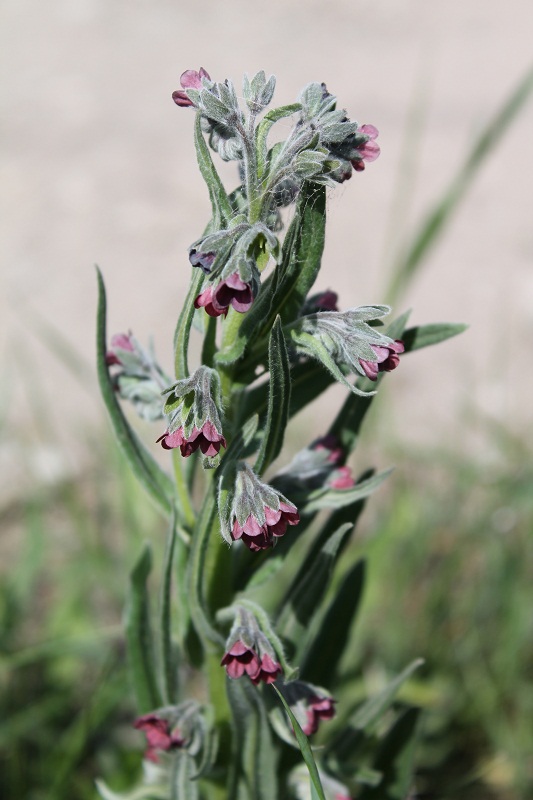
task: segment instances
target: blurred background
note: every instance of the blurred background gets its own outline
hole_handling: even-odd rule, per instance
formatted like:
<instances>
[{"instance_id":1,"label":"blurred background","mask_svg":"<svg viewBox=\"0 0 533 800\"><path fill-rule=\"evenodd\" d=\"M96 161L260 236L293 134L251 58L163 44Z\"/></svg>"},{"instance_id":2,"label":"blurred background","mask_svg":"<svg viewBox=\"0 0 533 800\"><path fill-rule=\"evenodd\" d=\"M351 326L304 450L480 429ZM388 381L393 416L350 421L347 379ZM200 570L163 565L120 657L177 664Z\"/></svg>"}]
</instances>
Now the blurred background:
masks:
<instances>
[{"instance_id":1,"label":"blurred background","mask_svg":"<svg viewBox=\"0 0 533 800\"><path fill-rule=\"evenodd\" d=\"M533 148L532 34L533 8L530 1L359 0L184 3L148 0L4 0L1 7L3 268L1 293L0 482L0 788L5 798L94 798L94 776L103 775L115 788L127 787L140 765L140 742L131 725L120 629L127 574L144 538L160 541L166 524L136 488L114 446L97 389L94 365L96 287L94 263L102 268L108 291L110 333L131 329L142 343L153 335L160 362L170 365L172 333L190 273L186 247L199 236L209 215L207 191L197 173L192 139L193 113L176 107L170 98L184 69L205 67L214 79L230 78L236 83L260 69L278 76L275 105L293 101L305 83L323 80L352 119L379 127L382 155L377 162L329 194L326 252L317 288L338 291L341 308L390 300L398 312L412 307L411 322L466 322L470 329L456 339L405 358L376 403L356 467L397 465L388 486L371 500L354 546L369 556L370 578L354 651L366 691L375 691L388 676L420 654L427 663L404 697L426 709L419 747L417 788L422 797L512 800L530 797L533 789L533 522L530 341L533 331ZM231 189L237 183L233 165L221 170ZM148 442L159 434L147 425L139 430Z\"/></svg>"}]
</instances>

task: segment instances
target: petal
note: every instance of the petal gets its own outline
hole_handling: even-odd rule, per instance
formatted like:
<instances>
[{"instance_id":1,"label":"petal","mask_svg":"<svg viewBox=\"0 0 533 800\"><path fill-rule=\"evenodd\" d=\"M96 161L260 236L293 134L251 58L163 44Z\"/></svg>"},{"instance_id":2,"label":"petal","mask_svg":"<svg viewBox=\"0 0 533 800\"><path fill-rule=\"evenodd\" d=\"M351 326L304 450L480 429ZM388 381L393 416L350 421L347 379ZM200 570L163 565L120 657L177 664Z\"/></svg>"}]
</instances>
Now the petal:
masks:
<instances>
[{"instance_id":1,"label":"petal","mask_svg":"<svg viewBox=\"0 0 533 800\"><path fill-rule=\"evenodd\" d=\"M374 126L370 124L363 124L359 129L361 132L370 137L370 139L376 139L379 134L378 129Z\"/></svg>"}]
</instances>

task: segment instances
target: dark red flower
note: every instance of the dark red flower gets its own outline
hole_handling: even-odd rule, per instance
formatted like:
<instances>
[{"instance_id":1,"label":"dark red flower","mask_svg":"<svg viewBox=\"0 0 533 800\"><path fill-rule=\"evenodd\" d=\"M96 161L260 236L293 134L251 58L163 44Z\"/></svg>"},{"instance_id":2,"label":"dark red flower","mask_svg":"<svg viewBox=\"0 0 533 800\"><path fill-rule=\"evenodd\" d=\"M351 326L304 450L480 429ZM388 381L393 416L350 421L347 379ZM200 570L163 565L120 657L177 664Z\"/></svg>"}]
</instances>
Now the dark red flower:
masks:
<instances>
[{"instance_id":1,"label":"dark red flower","mask_svg":"<svg viewBox=\"0 0 533 800\"><path fill-rule=\"evenodd\" d=\"M376 355L376 361L371 361L363 359L358 360L366 376L373 381L377 380L378 373L385 371L389 372L394 370L398 366L400 354L404 352L405 348L403 342L399 340L395 340L391 345L371 345Z\"/></svg>"},{"instance_id":2,"label":"dark red flower","mask_svg":"<svg viewBox=\"0 0 533 800\"><path fill-rule=\"evenodd\" d=\"M299 515L296 507L289 503L280 501L278 510L265 505L264 508L265 522L261 525L254 515L250 514L244 524L240 525L235 518L231 532L231 539L236 540L241 539L251 551L257 551L265 549L273 546L275 539L284 535L288 525L296 525L299 521Z\"/></svg>"},{"instance_id":3,"label":"dark red flower","mask_svg":"<svg viewBox=\"0 0 533 800\"><path fill-rule=\"evenodd\" d=\"M189 435L185 436L182 426L170 433L168 431L158 438L156 442L161 442L162 447L167 450L179 447L183 457L188 457L199 448L203 455L210 457L217 455L221 446L226 447L226 441L224 436L219 432L211 421L208 420L203 424L201 429L194 427Z\"/></svg>"},{"instance_id":4,"label":"dark red flower","mask_svg":"<svg viewBox=\"0 0 533 800\"><path fill-rule=\"evenodd\" d=\"M264 652L260 657L254 648L245 644L242 640L237 640L224 655L221 661L221 665L225 666L228 676L233 679L237 679L247 674L256 686L261 682L269 684L274 682L282 672L280 664L271 657L268 653Z\"/></svg>"},{"instance_id":5,"label":"dark red flower","mask_svg":"<svg viewBox=\"0 0 533 800\"><path fill-rule=\"evenodd\" d=\"M181 107L189 107L194 105L187 95L185 89L202 89L202 78L206 78L210 81L210 76L202 66L199 71L191 70L187 70L180 76L180 83L183 90L177 90L173 92L172 97L175 103Z\"/></svg>"},{"instance_id":6,"label":"dark red flower","mask_svg":"<svg viewBox=\"0 0 533 800\"><path fill-rule=\"evenodd\" d=\"M136 719L134 723L135 728L144 732L146 736L148 747L145 753L145 758L155 762L159 760L157 755L157 751L167 751L179 748L184 745L184 741L178 728L171 729L169 721L154 713L150 713Z\"/></svg>"},{"instance_id":7,"label":"dark red flower","mask_svg":"<svg viewBox=\"0 0 533 800\"><path fill-rule=\"evenodd\" d=\"M194 302L195 309L196 308L204 307L208 315L215 317L222 315L226 315L228 311L228 307L222 308L215 304L213 297L214 290L214 286L208 286L202 293L197 296Z\"/></svg>"}]
</instances>

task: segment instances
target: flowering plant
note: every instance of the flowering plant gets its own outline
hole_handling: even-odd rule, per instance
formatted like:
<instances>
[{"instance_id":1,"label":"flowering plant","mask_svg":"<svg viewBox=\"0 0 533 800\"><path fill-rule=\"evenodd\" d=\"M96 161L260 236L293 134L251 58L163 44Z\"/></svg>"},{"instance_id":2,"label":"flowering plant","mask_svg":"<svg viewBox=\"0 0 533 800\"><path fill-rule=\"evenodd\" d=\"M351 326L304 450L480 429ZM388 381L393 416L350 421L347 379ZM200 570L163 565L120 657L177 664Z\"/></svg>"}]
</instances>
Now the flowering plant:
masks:
<instances>
[{"instance_id":1,"label":"flowering plant","mask_svg":"<svg viewBox=\"0 0 533 800\"><path fill-rule=\"evenodd\" d=\"M280 798L401 798L409 792L416 709L383 718L401 684L418 665L415 661L378 696L364 702L354 691L344 659L364 580L364 566L348 549L350 534L368 496L381 485L389 471L355 478L348 463L359 437L361 425L383 375L398 367L403 354L458 333L462 326L432 325L406 329L408 313L389 320L390 307L371 304L339 311L336 291L310 294L321 265L325 234L326 192L379 157L376 127L352 122L323 83L308 84L295 103L267 111L276 83L262 72L243 82L244 111L231 81L215 82L204 69L186 71L173 98L178 107L195 110L195 143L200 171L209 191L213 214L202 235L190 245L191 284L175 330L175 379L170 379L129 333L106 340L106 298L103 280L99 273L98 365L101 390L120 444L140 482L170 520L159 593L157 624L150 613L148 579L153 565L149 546L143 551L132 573L126 625L128 659L139 715L132 724L146 736L144 784L127 797L190 800L276 800ZM313 436L290 462L282 463L282 447L289 421L336 380L347 389L345 402L327 426L314 425ZM130 401L141 417L161 426L153 438L166 450L172 477L129 424L121 402ZM241 183L228 194L215 168L211 153L237 162ZM189 340L193 325L203 334L201 364L189 369ZM270 144L270 130L283 119L286 139ZM99 781L99 793L108 800L121 796ZM286 207L292 207L292 220L282 238Z\"/></svg>"}]
</instances>

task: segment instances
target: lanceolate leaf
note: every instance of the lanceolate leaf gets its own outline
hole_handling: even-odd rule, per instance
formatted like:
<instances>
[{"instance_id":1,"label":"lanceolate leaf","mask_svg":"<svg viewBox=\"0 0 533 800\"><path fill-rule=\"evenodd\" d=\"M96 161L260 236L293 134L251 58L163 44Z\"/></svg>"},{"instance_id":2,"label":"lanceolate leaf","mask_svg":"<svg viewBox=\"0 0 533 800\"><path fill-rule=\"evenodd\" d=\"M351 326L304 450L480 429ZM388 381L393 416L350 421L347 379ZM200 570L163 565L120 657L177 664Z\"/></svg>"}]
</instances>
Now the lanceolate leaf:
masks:
<instances>
[{"instance_id":1,"label":"lanceolate leaf","mask_svg":"<svg viewBox=\"0 0 533 800\"><path fill-rule=\"evenodd\" d=\"M401 336L407 352L416 350L442 342L465 331L469 326L464 324L442 323L436 323L410 328Z\"/></svg>"},{"instance_id":2,"label":"lanceolate leaf","mask_svg":"<svg viewBox=\"0 0 533 800\"><path fill-rule=\"evenodd\" d=\"M235 680L228 679L227 686L229 700L232 712L233 744L234 750L233 754L234 786L228 797L241 797L247 800L279 800L277 781L277 755L273 745L268 716L260 694L247 678Z\"/></svg>"},{"instance_id":3,"label":"lanceolate leaf","mask_svg":"<svg viewBox=\"0 0 533 800\"><path fill-rule=\"evenodd\" d=\"M326 800L318 771L309 742L289 706L276 686L273 686L289 717L292 726L301 752L309 773L311 785L311 792L312 800Z\"/></svg>"},{"instance_id":4,"label":"lanceolate leaf","mask_svg":"<svg viewBox=\"0 0 533 800\"><path fill-rule=\"evenodd\" d=\"M367 701L353 713L349 721L350 726L355 729L364 730L375 723L379 718L390 706L394 700L398 691L403 684L423 663L423 659L416 659L398 675L378 694Z\"/></svg>"},{"instance_id":5,"label":"lanceolate leaf","mask_svg":"<svg viewBox=\"0 0 533 800\"><path fill-rule=\"evenodd\" d=\"M147 585L147 580L152 567L151 549L146 545L130 576L130 585L125 624L128 659L128 664L139 711L145 713L156 708L161 705L161 698L158 690L154 667L155 660L154 655L153 638L151 629Z\"/></svg>"},{"instance_id":6,"label":"lanceolate leaf","mask_svg":"<svg viewBox=\"0 0 533 800\"><path fill-rule=\"evenodd\" d=\"M176 379L180 380L189 377L188 358L188 351L190 332L192 325L195 311L194 300L200 291L203 279L203 274L200 269L195 269L193 273L186 298L179 316L174 336L175 368Z\"/></svg>"},{"instance_id":7,"label":"lanceolate leaf","mask_svg":"<svg viewBox=\"0 0 533 800\"><path fill-rule=\"evenodd\" d=\"M313 551L305 561L295 579L284 602L276 627L282 636L291 642L296 651L295 660L298 664L298 656L303 647L305 636L311 626L314 615L318 612L320 602L327 589L334 566L346 542L352 526L348 523L340 527L327 541L320 550Z\"/></svg>"},{"instance_id":8,"label":"lanceolate leaf","mask_svg":"<svg viewBox=\"0 0 533 800\"><path fill-rule=\"evenodd\" d=\"M119 444L133 472L155 501L168 513L172 507L173 488L171 479L160 467L143 445L129 425L123 413L116 395L106 362L106 296L105 287L101 273L97 268L99 295L97 321L97 368L99 384L103 399L107 409Z\"/></svg>"},{"instance_id":9,"label":"lanceolate leaf","mask_svg":"<svg viewBox=\"0 0 533 800\"><path fill-rule=\"evenodd\" d=\"M271 110L264 116L256 131L256 146L258 163L257 167L258 171L258 175L261 179L265 169L267 160L267 140L268 134L274 124L279 120L295 113L301 109L301 105L298 102Z\"/></svg>"},{"instance_id":10,"label":"lanceolate leaf","mask_svg":"<svg viewBox=\"0 0 533 800\"><path fill-rule=\"evenodd\" d=\"M186 750L178 751L173 754L173 761L171 769L171 783L170 800L198 800L199 796L199 789L197 781L193 779L195 772L195 765L193 759Z\"/></svg>"},{"instance_id":11,"label":"lanceolate leaf","mask_svg":"<svg viewBox=\"0 0 533 800\"><path fill-rule=\"evenodd\" d=\"M330 686L334 683L336 670L349 639L350 632L354 625L362 596L365 579L365 561L359 560L346 574L336 591L324 614L320 616L317 625L317 631L305 652L300 666L303 679L320 686Z\"/></svg>"},{"instance_id":12,"label":"lanceolate leaf","mask_svg":"<svg viewBox=\"0 0 533 800\"><path fill-rule=\"evenodd\" d=\"M201 173L208 188L212 206L215 230L226 226L226 223L232 218L233 214L232 207L222 183L213 163L209 149L205 141L201 128L201 115L197 112L195 123L195 144L198 163Z\"/></svg>"},{"instance_id":13,"label":"lanceolate leaf","mask_svg":"<svg viewBox=\"0 0 533 800\"><path fill-rule=\"evenodd\" d=\"M366 786L360 795L360 800L405 800L411 788L417 729L419 714L419 709L409 708L397 719L382 741L377 755L372 766L376 772L381 773L381 780L374 786Z\"/></svg>"},{"instance_id":14,"label":"lanceolate leaf","mask_svg":"<svg viewBox=\"0 0 533 800\"><path fill-rule=\"evenodd\" d=\"M290 375L290 365L280 320L278 316L275 322L271 333L269 345L269 358L270 386L267 419L260 450L255 466L255 471L260 475L280 453L288 420L291 384Z\"/></svg>"},{"instance_id":15,"label":"lanceolate leaf","mask_svg":"<svg viewBox=\"0 0 533 800\"><path fill-rule=\"evenodd\" d=\"M350 488L345 489L323 488L310 493L308 502L300 509L304 513L311 513L324 508L339 508L350 505L356 501L364 499L374 492L384 481L391 473L393 469L388 469L368 479L361 482Z\"/></svg>"},{"instance_id":16,"label":"lanceolate leaf","mask_svg":"<svg viewBox=\"0 0 533 800\"><path fill-rule=\"evenodd\" d=\"M160 605L160 642L161 682L163 702L169 705L176 701L176 687L177 665L174 661L174 656L172 644L171 612L172 580L174 557L177 535L176 526L177 522L173 514L168 535L164 563L163 581L161 586ZM180 609L180 613L184 613L185 609Z\"/></svg>"}]
</instances>

